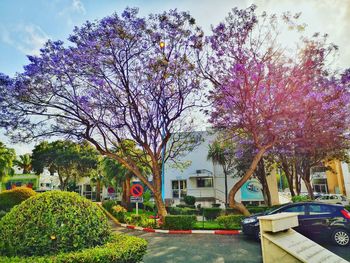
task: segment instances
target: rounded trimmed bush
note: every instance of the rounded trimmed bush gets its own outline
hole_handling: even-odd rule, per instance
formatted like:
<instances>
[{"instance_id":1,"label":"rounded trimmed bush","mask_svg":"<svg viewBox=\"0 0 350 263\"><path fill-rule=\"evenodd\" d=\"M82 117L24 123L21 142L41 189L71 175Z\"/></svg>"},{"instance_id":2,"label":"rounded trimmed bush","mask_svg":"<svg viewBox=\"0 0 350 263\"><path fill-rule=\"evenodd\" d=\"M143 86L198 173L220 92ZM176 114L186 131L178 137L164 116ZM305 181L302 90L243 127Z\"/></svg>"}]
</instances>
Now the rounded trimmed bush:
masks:
<instances>
[{"instance_id":1,"label":"rounded trimmed bush","mask_svg":"<svg viewBox=\"0 0 350 263\"><path fill-rule=\"evenodd\" d=\"M26 187L19 187L11 190L7 190L0 193L0 210L7 211L11 210L12 207L21 203L25 200L37 194L36 193L36 192L30 188Z\"/></svg>"},{"instance_id":2,"label":"rounded trimmed bush","mask_svg":"<svg viewBox=\"0 0 350 263\"><path fill-rule=\"evenodd\" d=\"M186 196L184 197L184 201L187 205L191 205L191 206L195 205L196 199L194 196Z\"/></svg>"},{"instance_id":3,"label":"rounded trimmed bush","mask_svg":"<svg viewBox=\"0 0 350 263\"><path fill-rule=\"evenodd\" d=\"M92 248L83 249L83 250L65 253L61 253L57 255L28 257L0 257L0 262L17 263L53 263L51 262L60 263L97 263L95 262L104 263L134 263L141 262L144 255L145 255L147 248L147 242L142 238L124 235L116 235L111 238L111 242L106 243L105 245Z\"/></svg>"},{"instance_id":4,"label":"rounded trimmed bush","mask_svg":"<svg viewBox=\"0 0 350 263\"><path fill-rule=\"evenodd\" d=\"M0 220L0 254L8 256L21 255L19 256L45 255L63 252L74 251L105 244L110 239L111 231L106 217L97 205L75 193L56 191L52 191L41 194L39 194L23 202L19 205L15 207Z\"/></svg>"}]
</instances>

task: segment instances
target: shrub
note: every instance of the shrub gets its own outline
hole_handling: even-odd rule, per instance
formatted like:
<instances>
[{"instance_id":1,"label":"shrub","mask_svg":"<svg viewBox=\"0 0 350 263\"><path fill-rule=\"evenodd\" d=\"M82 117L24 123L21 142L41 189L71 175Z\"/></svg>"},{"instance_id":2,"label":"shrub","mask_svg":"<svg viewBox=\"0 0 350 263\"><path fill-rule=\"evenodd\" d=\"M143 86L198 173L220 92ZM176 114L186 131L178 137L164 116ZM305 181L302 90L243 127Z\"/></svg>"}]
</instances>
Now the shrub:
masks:
<instances>
[{"instance_id":1,"label":"shrub","mask_svg":"<svg viewBox=\"0 0 350 263\"><path fill-rule=\"evenodd\" d=\"M193 228L196 221L196 216L192 215L167 215L166 217L165 215L164 221L163 228L173 230L189 230Z\"/></svg>"},{"instance_id":2,"label":"shrub","mask_svg":"<svg viewBox=\"0 0 350 263\"><path fill-rule=\"evenodd\" d=\"M225 216L219 216L216 220L221 227L225 229L229 229L238 228L240 227L240 224L243 218L245 218L245 216L241 215L227 215Z\"/></svg>"},{"instance_id":3,"label":"shrub","mask_svg":"<svg viewBox=\"0 0 350 263\"><path fill-rule=\"evenodd\" d=\"M2 210L0 210L0 219L5 216L7 212Z\"/></svg>"},{"instance_id":4,"label":"shrub","mask_svg":"<svg viewBox=\"0 0 350 263\"><path fill-rule=\"evenodd\" d=\"M120 223L124 223L125 221L125 214L127 211L125 208L119 205L111 207L113 208L111 212L114 217L116 217L116 218Z\"/></svg>"},{"instance_id":5,"label":"shrub","mask_svg":"<svg viewBox=\"0 0 350 263\"><path fill-rule=\"evenodd\" d=\"M248 209L247 207L248 211L252 214L260 213L265 211L269 208L263 207L248 207Z\"/></svg>"},{"instance_id":6,"label":"shrub","mask_svg":"<svg viewBox=\"0 0 350 263\"><path fill-rule=\"evenodd\" d=\"M239 214L241 213L237 210L232 208L225 208L222 212L221 214L224 215Z\"/></svg>"},{"instance_id":7,"label":"shrub","mask_svg":"<svg viewBox=\"0 0 350 263\"><path fill-rule=\"evenodd\" d=\"M179 205L176 205L176 207L181 208L187 208L196 209L196 206L194 205L181 204L177 204Z\"/></svg>"},{"instance_id":8,"label":"shrub","mask_svg":"<svg viewBox=\"0 0 350 263\"><path fill-rule=\"evenodd\" d=\"M125 218L126 223L131 224L137 226L145 227L150 228L155 228L157 225L157 223L155 219L151 219L146 215L139 215L133 214L130 216Z\"/></svg>"},{"instance_id":9,"label":"shrub","mask_svg":"<svg viewBox=\"0 0 350 263\"><path fill-rule=\"evenodd\" d=\"M107 219L101 210L97 205L75 193L70 192L50 191L33 197L21 203L4 216L0 222L0 254L9 256L18 255L43 255L64 252L73 251L104 244L109 240L111 231Z\"/></svg>"},{"instance_id":10,"label":"shrub","mask_svg":"<svg viewBox=\"0 0 350 263\"><path fill-rule=\"evenodd\" d=\"M292 197L292 201L293 203L306 201L310 200L308 196L302 195L297 195Z\"/></svg>"},{"instance_id":11,"label":"shrub","mask_svg":"<svg viewBox=\"0 0 350 263\"><path fill-rule=\"evenodd\" d=\"M349 206L345 206L345 209L350 212L350 204Z\"/></svg>"},{"instance_id":12,"label":"shrub","mask_svg":"<svg viewBox=\"0 0 350 263\"><path fill-rule=\"evenodd\" d=\"M197 199L193 196L185 196L184 199L184 201L186 204L187 205L193 206L195 204L196 200Z\"/></svg>"},{"instance_id":13,"label":"shrub","mask_svg":"<svg viewBox=\"0 0 350 263\"><path fill-rule=\"evenodd\" d=\"M11 190L7 190L0 193L0 210L7 211L11 210L12 207L19 204L25 200L35 195L37 193L30 188L24 187L19 187Z\"/></svg>"},{"instance_id":14,"label":"shrub","mask_svg":"<svg viewBox=\"0 0 350 263\"><path fill-rule=\"evenodd\" d=\"M195 215L197 214L197 210L192 208L189 208L185 207L187 208L174 207L170 207L169 209L169 213L172 215Z\"/></svg>"},{"instance_id":15,"label":"shrub","mask_svg":"<svg viewBox=\"0 0 350 263\"><path fill-rule=\"evenodd\" d=\"M142 261L142 259L146 252L147 246L147 242L141 238L123 235L116 235L112 241L104 245L93 248L87 248L77 252L61 253L55 256L37 257L22 258L18 257L12 258L0 257L0 262L17 263L23 262L30 263L82 263L80 262L89 263L93 263L97 262L102 263L123 263L127 262L134 263Z\"/></svg>"},{"instance_id":16,"label":"shrub","mask_svg":"<svg viewBox=\"0 0 350 263\"><path fill-rule=\"evenodd\" d=\"M131 224L139 226L141 225L142 218L141 215L131 214L133 215L129 215L131 216L126 218L126 222L129 224Z\"/></svg>"},{"instance_id":17,"label":"shrub","mask_svg":"<svg viewBox=\"0 0 350 263\"><path fill-rule=\"evenodd\" d=\"M112 207L116 206L121 204L121 202L116 200L106 200L102 202L102 207L106 209L108 212L112 213Z\"/></svg>"},{"instance_id":18,"label":"shrub","mask_svg":"<svg viewBox=\"0 0 350 263\"><path fill-rule=\"evenodd\" d=\"M217 208L203 208L203 213L204 217L208 220L213 220L217 218L220 214L222 210L223 209Z\"/></svg>"}]
</instances>

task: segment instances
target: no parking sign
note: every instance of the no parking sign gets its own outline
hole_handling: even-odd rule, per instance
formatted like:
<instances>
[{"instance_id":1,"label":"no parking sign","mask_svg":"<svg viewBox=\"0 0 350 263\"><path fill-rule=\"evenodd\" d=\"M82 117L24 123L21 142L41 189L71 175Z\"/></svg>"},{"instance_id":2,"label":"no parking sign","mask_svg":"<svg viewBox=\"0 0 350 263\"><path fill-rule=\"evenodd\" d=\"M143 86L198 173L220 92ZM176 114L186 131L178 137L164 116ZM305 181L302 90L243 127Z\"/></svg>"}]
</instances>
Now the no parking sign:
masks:
<instances>
[{"instance_id":1,"label":"no parking sign","mask_svg":"<svg viewBox=\"0 0 350 263\"><path fill-rule=\"evenodd\" d=\"M143 189L142 185L138 184L136 184L132 186L130 190L131 194L135 200L133 200L136 201L136 213L138 216L138 203L143 201L142 198L139 198L142 196L143 192L144 189ZM131 201L133 201L132 198L131 197Z\"/></svg>"},{"instance_id":2,"label":"no parking sign","mask_svg":"<svg viewBox=\"0 0 350 263\"><path fill-rule=\"evenodd\" d=\"M140 197L143 193L143 189L142 185L138 184L136 184L132 186L130 191L132 196L136 197Z\"/></svg>"}]
</instances>

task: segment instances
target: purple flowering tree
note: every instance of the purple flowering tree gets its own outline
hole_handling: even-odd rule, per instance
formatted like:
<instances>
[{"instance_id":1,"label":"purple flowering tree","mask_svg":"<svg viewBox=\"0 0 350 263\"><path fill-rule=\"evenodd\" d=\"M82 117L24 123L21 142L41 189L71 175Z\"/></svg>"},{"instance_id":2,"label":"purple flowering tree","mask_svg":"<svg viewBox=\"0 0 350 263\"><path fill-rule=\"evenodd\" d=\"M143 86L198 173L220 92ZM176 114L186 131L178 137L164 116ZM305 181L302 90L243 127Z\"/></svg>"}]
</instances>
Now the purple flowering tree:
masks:
<instances>
[{"instance_id":1,"label":"purple flowering tree","mask_svg":"<svg viewBox=\"0 0 350 263\"><path fill-rule=\"evenodd\" d=\"M162 188L161 168L163 163L173 157L173 152L179 152L179 147L186 148L186 142L190 142L191 138L182 138L183 133L176 133L187 129L191 121L189 112L201 102L201 91L203 87L197 71L195 56L202 47L203 33L189 13L173 10L159 14L153 14L145 18L138 17L138 9L127 8L120 16L116 14L94 22L87 22L80 28L75 28L69 39L69 46L60 41L48 41L39 56L29 56L30 63L25 68L24 73L17 76L15 84L7 87L8 98L6 108L11 110L11 115L4 115L5 123L12 136L17 139L33 139L45 136L64 136L85 139L94 145L100 153L116 160L138 177L153 193L160 216L166 216L166 210L161 196ZM153 178L152 182L142 173L135 162L135 158L151 169ZM124 150L121 142L127 138L135 141L137 151Z\"/></svg>"},{"instance_id":2,"label":"purple flowering tree","mask_svg":"<svg viewBox=\"0 0 350 263\"><path fill-rule=\"evenodd\" d=\"M211 122L217 127L229 129L235 136L251 139L255 149L251 163L242 178L234 185L229 194L229 205L246 215L250 214L242 203L235 201L235 195L246 181L254 174L259 162L266 152L279 145L291 149L296 142L307 149L321 140L333 138L331 141L344 138L344 128L347 124L343 113L334 123L329 121L332 112L339 101L344 111L349 107L343 108L348 102L347 92L335 77L327 70L326 57L337 48L332 45L328 46L315 35L313 40L303 39L300 49L293 53L289 52L290 48L284 48L279 40L281 33L280 29L283 25L302 31L303 26L297 23L298 15L292 16L288 14L283 15L282 24L276 15L269 16L264 13L260 16L255 15L255 5L245 10L233 9L226 18L224 22L213 28L213 34L208 37L209 53L207 61L202 61L202 73L215 85L211 97L214 109L211 113ZM322 130L308 130L315 121ZM338 101L336 93L342 98ZM330 93L328 86L333 87ZM311 115L312 122L308 122ZM319 137L314 139L314 135Z\"/></svg>"}]
</instances>

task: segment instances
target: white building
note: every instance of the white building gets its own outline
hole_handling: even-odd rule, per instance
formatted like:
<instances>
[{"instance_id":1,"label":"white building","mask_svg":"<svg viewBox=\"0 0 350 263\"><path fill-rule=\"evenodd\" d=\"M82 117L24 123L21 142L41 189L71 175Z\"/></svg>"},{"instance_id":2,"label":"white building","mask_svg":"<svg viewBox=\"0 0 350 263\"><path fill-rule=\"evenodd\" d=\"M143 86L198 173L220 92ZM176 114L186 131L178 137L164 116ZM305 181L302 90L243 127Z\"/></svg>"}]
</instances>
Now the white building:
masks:
<instances>
[{"instance_id":1,"label":"white building","mask_svg":"<svg viewBox=\"0 0 350 263\"><path fill-rule=\"evenodd\" d=\"M211 204L216 203L224 207L225 197L225 180L223 170L220 165L213 165L212 161L207 159L207 157L209 146L215 139L216 135L208 131L196 132L202 136L203 142L192 151L187 153L181 160L185 162L190 160L190 165L184 170L173 168L170 161L165 165L164 180L164 198L167 205L180 203L182 197L188 195L196 197L196 204L200 203L204 206L211 206ZM236 201L240 202L243 201L262 202L263 200L261 189L261 185L254 180L252 180L243 185L236 195ZM239 179L231 176L227 176L228 192ZM277 185L275 176L267 176L271 178L274 177L274 184L272 181L271 185L275 184L270 191L275 191L277 196Z\"/></svg>"}]
</instances>

